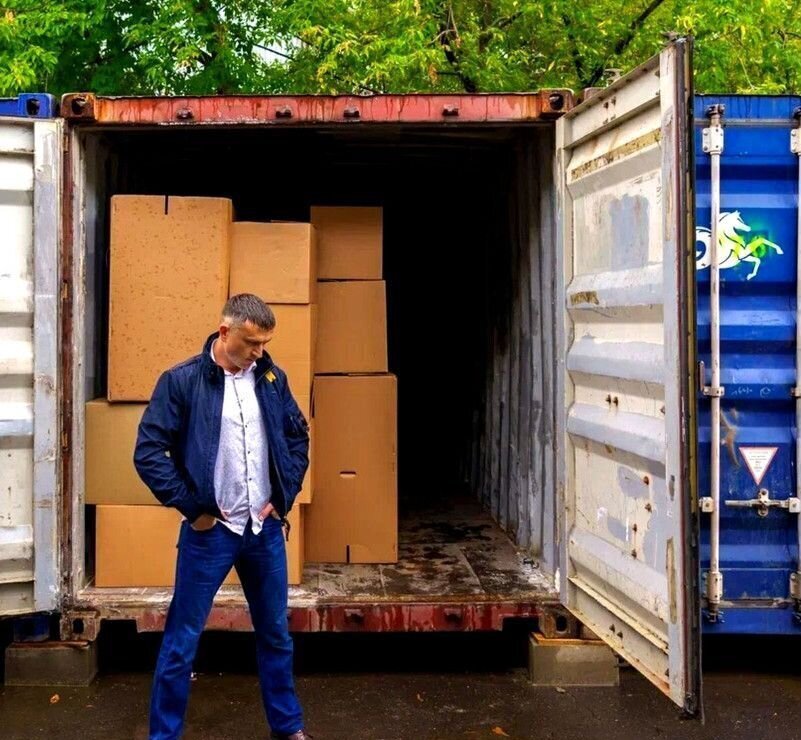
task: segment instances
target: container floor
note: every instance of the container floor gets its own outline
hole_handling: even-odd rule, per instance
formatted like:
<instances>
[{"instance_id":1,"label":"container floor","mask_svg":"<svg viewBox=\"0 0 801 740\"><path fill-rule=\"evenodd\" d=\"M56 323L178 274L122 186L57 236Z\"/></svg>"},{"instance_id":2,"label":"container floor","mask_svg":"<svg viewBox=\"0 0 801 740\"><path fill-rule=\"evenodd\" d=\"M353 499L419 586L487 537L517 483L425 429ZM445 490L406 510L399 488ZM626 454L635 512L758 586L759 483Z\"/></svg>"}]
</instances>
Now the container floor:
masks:
<instances>
[{"instance_id":1,"label":"container floor","mask_svg":"<svg viewBox=\"0 0 801 740\"><path fill-rule=\"evenodd\" d=\"M520 553L505 533L477 503L464 499L431 506L418 506L413 510L402 511L399 523L399 561L394 564L368 565L347 564L343 565L306 563L303 584L290 588L290 604L312 602L316 604L373 601L533 601L553 593L552 581L543 574L536 559L524 553Z\"/></svg>"},{"instance_id":2,"label":"container floor","mask_svg":"<svg viewBox=\"0 0 801 740\"><path fill-rule=\"evenodd\" d=\"M480 604L485 603L554 603L558 601L552 579L542 572L536 559L518 550L506 534L475 501L465 498L423 505L412 502L402 505L399 523L399 561L393 564L306 564L302 583L289 589L289 609L312 609L317 606L422 603ZM138 614L140 609L164 611L171 598L170 588L98 588L89 586L80 593L77 606L95 608L103 617L120 618ZM215 607L239 609L246 604L240 587L224 586L215 599Z\"/></svg>"}]
</instances>

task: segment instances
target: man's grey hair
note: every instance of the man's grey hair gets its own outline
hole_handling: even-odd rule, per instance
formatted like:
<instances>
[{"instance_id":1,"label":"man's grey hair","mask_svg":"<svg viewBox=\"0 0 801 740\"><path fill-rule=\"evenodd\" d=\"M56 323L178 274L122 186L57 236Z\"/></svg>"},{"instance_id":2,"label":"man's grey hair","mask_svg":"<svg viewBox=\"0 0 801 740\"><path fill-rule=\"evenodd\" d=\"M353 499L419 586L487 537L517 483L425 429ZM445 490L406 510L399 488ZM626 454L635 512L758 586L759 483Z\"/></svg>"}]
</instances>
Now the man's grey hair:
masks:
<instances>
[{"instance_id":1,"label":"man's grey hair","mask_svg":"<svg viewBox=\"0 0 801 740\"><path fill-rule=\"evenodd\" d=\"M263 330L273 330L276 325L275 315L271 308L260 298L253 294L242 293L230 297L223 308L222 315L222 320L230 326L240 326L249 321Z\"/></svg>"}]
</instances>

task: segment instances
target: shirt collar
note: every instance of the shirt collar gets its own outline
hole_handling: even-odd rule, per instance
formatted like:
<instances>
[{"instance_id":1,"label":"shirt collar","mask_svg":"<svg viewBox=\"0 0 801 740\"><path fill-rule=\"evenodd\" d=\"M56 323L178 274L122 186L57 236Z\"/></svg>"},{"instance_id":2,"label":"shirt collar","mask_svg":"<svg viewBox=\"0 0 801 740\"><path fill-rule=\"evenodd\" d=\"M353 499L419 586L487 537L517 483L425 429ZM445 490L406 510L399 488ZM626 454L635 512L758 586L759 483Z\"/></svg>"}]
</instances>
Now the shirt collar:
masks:
<instances>
[{"instance_id":1,"label":"shirt collar","mask_svg":"<svg viewBox=\"0 0 801 740\"><path fill-rule=\"evenodd\" d=\"M225 367L220 366L226 376L238 377L242 377L246 374L253 371L255 368L257 363L255 361L247 368L239 371L235 373L233 373L224 368ZM212 341L209 348L209 352L212 362L216 365L216 361L213 350L215 342Z\"/></svg>"}]
</instances>

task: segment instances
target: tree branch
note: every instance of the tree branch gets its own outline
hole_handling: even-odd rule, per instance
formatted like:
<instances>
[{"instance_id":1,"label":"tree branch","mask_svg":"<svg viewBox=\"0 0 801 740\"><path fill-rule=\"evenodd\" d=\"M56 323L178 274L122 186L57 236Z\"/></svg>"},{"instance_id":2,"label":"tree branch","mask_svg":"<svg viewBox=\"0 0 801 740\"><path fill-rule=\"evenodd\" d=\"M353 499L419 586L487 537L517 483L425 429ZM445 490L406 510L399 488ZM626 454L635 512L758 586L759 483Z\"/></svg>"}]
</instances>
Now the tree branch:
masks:
<instances>
[{"instance_id":1,"label":"tree branch","mask_svg":"<svg viewBox=\"0 0 801 740\"><path fill-rule=\"evenodd\" d=\"M589 87L585 80L583 63L575 35L573 31L572 21L566 13L562 13L562 21L565 28L567 37L570 43L570 51L577 77L582 87Z\"/></svg>"},{"instance_id":2,"label":"tree branch","mask_svg":"<svg viewBox=\"0 0 801 740\"><path fill-rule=\"evenodd\" d=\"M652 0L636 18L632 20L625 34L618 40L614 46L611 54L605 58L603 63L599 64L593 71L589 78L588 83L584 86L589 87L596 86L602 78L609 59L621 55L634 39L637 33L642 27L650 16L663 4L664 0Z\"/></svg>"},{"instance_id":3,"label":"tree branch","mask_svg":"<svg viewBox=\"0 0 801 740\"><path fill-rule=\"evenodd\" d=\"M478 85L469 75L465 74L461 66L460 59L449 39L453 38L458 40L459 36L453 16L453 11L451 6L449 6L448 15L445 22L440 24L440 32L438 39L446 59L453 69L460 81L465 91L469 93L474 93L478 92Z\"/></svg>"}]
</instances>

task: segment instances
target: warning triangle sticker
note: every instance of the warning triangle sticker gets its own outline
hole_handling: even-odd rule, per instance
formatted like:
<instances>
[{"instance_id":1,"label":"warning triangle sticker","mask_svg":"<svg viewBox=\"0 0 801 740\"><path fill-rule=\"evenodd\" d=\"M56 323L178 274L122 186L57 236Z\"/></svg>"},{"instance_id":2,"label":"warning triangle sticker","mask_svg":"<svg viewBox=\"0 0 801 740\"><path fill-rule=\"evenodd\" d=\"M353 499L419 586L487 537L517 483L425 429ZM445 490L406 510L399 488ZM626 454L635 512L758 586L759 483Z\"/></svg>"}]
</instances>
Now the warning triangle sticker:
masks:
<instances>
[{"instance_id":1,"label":"warning triangle sticker","mask_svg":"<svg viewBox=\"0 0 801 740\"><path fill-rule=\"evenodd\" d=\"M758 485L761 483L778 450L777 446L772 447L754 446L740 446L739 450L754 481Z\"/></svg>"}]
</instances>

